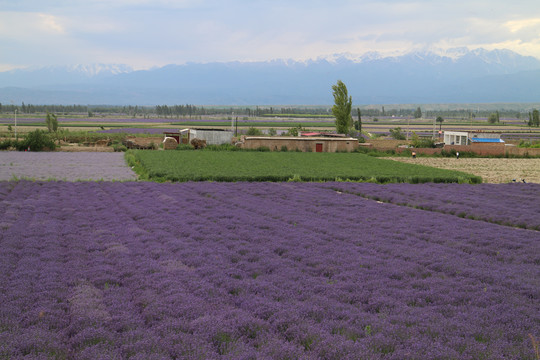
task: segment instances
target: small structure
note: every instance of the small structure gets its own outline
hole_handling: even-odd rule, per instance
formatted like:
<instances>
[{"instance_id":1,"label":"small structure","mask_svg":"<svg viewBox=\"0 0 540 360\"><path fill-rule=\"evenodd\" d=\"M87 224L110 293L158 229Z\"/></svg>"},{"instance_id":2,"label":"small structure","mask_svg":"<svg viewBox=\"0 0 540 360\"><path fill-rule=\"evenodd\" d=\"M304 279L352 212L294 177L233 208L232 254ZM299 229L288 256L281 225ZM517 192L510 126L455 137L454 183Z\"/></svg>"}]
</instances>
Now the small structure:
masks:
<instances>
[{"instance_id":1,"label":"small structure","mask_svg":"<svg viewBox=\"0 0 540 360\"><path fill-rule=\"evenodd\" d=\"M505 142L500 138L501 134L500 133L477 131L463 132L445 131L444 136L444 141L445 143L444 148L446 151L455 150L456 152L467 151L482 155L504 155L506 151Z\"/></svg>"},{"instance_id":2,"label":"small structure","mask_svg":"<svg viewBox=\"0 0 540 360\"><path fill-rule=\"evenodd\" d=\"M490 144L505 143L501 138L501 133L490 132L476 131L463 132L455 131L444 131L444 145L466 145L487 143Z\"/></svg>"},{"instance_id":3,"label":"small structure","mask_svg":"<svg viewBox=\"0 0 540 360\"><path fill-rule=\"evenodd\" d=\"M163 141L163 146L164 150L174 150L177 148L178 144L178 142L176 138L170 137L167 136Z\"/></svg>"},{"instance_id":4,"label":"small structure","mask_svg":"<svg viewBox=\"0 0 540 360\"><path fill-rule=\"evenodd\" d=\"M241 141L236 145L246 149L256 149L265 147L273 151L280 151L285 150L292 151L315 152L332 152L345 151L349 152L355 150L359 145L358 139L346 137L307 137L303 136L299 137L277 137L255 136L242 136Z\"/></svg>"},{"instance_id":5,"label":"small structure","mask_svg":"<svg viewBox=\"0 0 540 360\"><path fill-rule=\"evenodd\" d=\"M444 141L445 145L469 145L468 138L468 132L446 131L444 131Z\"/></svg>"},{"instance_id":6,"label":"small structure","mask_svg":"<svg viewBox=\"0 0 540 360\"><path fill-rule=\"evenodd\" d=\"M170 137L175 138L178 143L190 144L193 139L205 140L207 145L212 145L229 144L232 142L233 132L229 130L219 129L210 129L190 128L183 129L176 132L165 132L165 137Z\"/></svg>"}]
</instances>

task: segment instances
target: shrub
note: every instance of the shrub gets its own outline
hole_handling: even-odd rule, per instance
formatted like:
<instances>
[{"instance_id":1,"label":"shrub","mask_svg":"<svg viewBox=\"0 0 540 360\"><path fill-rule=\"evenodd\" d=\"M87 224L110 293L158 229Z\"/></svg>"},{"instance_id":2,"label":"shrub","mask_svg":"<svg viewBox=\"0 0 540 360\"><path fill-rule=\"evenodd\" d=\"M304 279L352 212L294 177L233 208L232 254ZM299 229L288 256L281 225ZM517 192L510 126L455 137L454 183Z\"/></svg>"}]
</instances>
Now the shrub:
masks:
<instances>
[{"instance_id":1,"label":"shrub","mask_svg":"<svg viewBox=\"0 0 540 360\"><path fill-rule=\"evenodd\" d=\"M289 151L288 150L287 146L285 145L281 146L281 147L280 151L285 152Z\"/></svg>"},{"instance_id":2,"label":"shrub","mask_svg":"<svg viewBox=\"0 0 540 360\"><path fill-rule=\"evenodd\" d=\"M540 141L531 141L521 140L518 146L521 148L540 148Z\"/></svg>"},{"instance_id":3,"label":"shrub","mask_svg":"<svg viewBox=\"0 0 540 360\"><path fill-rule=\"evenodd\" d=\"M11 147L12 145L12 141L9 139L5 139L4 141L0 142L0 150L5 150Z\"/></svg>"},{"instance_id":4,"label":"shrub","mask_svg":"<svg viewBox=\"0 0 540 360\"><path fill-rule=\"evenodd\" d=\"M287 135L290 136L298 136L301 131L305 131L307 129L302 128L301 124L295 127L289 128L287 131Z\"/></svg>"},{"instance_id":5,"label":"shrub","mask_svg":"<svg viewBox=\"0 0 540 360\"><path fill-rule=\"evenodd\" d=\"M432 138L421 138L414 132L413 131L411 142L412 146L416 148L431 148L435 147L435 144Z\"/></svg>"},{"instance_id":6,"label":"shrub","mask_svg":"<svg viewBox=\"0 0 540 360\"><path fill-rule=\"evenodd\" d=\"M245 134L249 135L254 136L262 135L262 131L254 127L249 127L247 133Z\"/></svg>"},{"instance_id":7,"label":"shrub","mask_svg":"<svg viewBox=\"0 0 540 360\"><path fill-rule=\"evenodd\" d=\"M180 143L176 148L176 150L194 150L194 149L191 145L187 144Z\"/></svg>"},{"instance_id":8,"label":"shrub","mask_svg":"<svg viewBox=\"0 0 540 360\"><path fill-rule=\"evenodd\" d=\"M32 132L29 132L22 141L16 142L15 146L17 150L22 151L28 149L31 151L55 150L56 146L48 134L44 131L38 129Z\"/></svg>"},{"instance_id":9,"label":"shrub","mask_svg":"<svg viewBox=\"0 0 540 360\"><path fill-rule=\"evenodd\" d=\"M127 151L127 147L125 145L116 143L112 145L114 151L117 152L123 152Z\"/></svg>"},{"instance_id":10,"label":"shrub","mask_svg":"<svg viewBox=\"0 0 540 360\"><path fill-rule=\"evenodd\" d=\"M406 138L405 134L403 134L402 130L400 127L396 127L398 128L390 129L390 136L395 139L398 140L405 140Z\"/></svg>"},{"instance_id":11,"label":"shrub","mask_svg":"<svg viewBox=\"0 0 540 360\"><path fill-rule=\"evenodd\" d=\"M270 136L274 136L278 134L277 133L276 129L272 128L271 127L268 131L268 135Z\"/></svg>"},{"instance_id":12,"label":"shrub","mask_svg":"<svg viewBox=\"0 0 540 360\"><path fill-rule=\"evenodd\" d=\"M235 146L236 145L228 144L221 144L219 145L209 145L204 148L204 150L213 151L237 151L241 149Z\"/></svg>"}]
</instances>

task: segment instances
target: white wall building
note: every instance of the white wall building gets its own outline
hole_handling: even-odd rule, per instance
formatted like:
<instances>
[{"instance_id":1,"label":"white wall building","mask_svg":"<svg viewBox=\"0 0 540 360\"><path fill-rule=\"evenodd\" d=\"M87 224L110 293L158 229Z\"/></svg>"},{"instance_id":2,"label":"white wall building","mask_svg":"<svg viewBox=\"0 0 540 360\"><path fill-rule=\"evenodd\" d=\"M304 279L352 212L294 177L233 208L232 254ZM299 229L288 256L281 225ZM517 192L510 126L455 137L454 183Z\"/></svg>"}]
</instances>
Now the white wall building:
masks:
<instances>
[{"instance_id":1,"label":"white wall building","mask_svg":"<svg viewBox=\"0 0 540 360\"><path fill-rule=\"evenodd\" d=\"M501 133L491 133L479 131L462 132L458 131L444 131L444 141L445 145L469 145L472 143L505 143L501 138Z\"/></svg>"},{"instance_id":2,"label":"white wall building","mask_svg":"<svg viewBox=\"0 0 540 360\"><path fill-rule=\"evenodd\" d=\"M470 144L469 137L469 133L467 132L447 131L444 131L444 141L445 145L468 145Z\"/></svg>"}]
</instances>

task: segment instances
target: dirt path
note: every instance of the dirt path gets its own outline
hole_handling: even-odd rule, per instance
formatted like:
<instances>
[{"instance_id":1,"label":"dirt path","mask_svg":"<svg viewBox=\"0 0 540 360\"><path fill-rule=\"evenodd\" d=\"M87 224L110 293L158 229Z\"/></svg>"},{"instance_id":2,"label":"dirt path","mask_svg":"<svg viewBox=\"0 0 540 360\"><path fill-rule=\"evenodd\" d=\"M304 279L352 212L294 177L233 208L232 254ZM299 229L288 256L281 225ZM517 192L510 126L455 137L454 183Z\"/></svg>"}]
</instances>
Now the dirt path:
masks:
<instances>
[{"instance_id":1,"label":"dirt path","mask_svg":"<svg viewBox=\"0 0 540 360\"><path fill-rule=\"evenodd\" d=\"M496 158L463 158L459 159L451 158L416 158L416 159L400 157L391 157L392 160L409 163L414 163L439 168L461 171L476 175L481 176L484 183L507 183L513 180L520 181L523 179L530 183L540 183L540 159L510 159L504 158L500 159Z\"/></svg>"}]
</instances>

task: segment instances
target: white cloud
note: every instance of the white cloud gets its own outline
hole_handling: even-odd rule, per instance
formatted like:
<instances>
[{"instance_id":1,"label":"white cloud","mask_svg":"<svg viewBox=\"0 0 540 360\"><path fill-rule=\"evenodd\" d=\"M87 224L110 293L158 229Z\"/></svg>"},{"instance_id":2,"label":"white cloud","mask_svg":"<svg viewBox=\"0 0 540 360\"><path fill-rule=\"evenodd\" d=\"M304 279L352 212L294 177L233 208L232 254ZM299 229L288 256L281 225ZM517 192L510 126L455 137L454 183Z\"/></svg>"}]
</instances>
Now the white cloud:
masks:
<instances>
[{"instance_id":1,"label":"white cloud","mask_svg":"<svg viewBox=\"0 0 540 360\"><path fill-rule=\"evenodd\" d=\"M0 64L39 65L34 62L87 62L126 63L136 68L195 61L264 60L280 58L306 59L334 53L376 51L388 54L426 47L472 47L480 45L487 48L502 46L540 58L540 18L529 16L540 11L540 4L535 0L508 3L502 0L471 0L464 2L413 0L338 0L331 2L320 0L100 0L20 0L16 2L0 0L0 7L11 12L0 12L0 48L16 48L18 55L0 53Z\"/></svg>"},{"instance_id":2,"label":"white cloud","mask_svg":"<svg viewBox=\"0 0 540 360\"><path fill-rule=\"evenodd\" d=\"M37 14L41 21L40 21L43 30L48 31L54 32L62 34L66 32L64 28L60 23L59 19L56 17L52 15L46 14Z\"/></svg>"}]
</instances>

